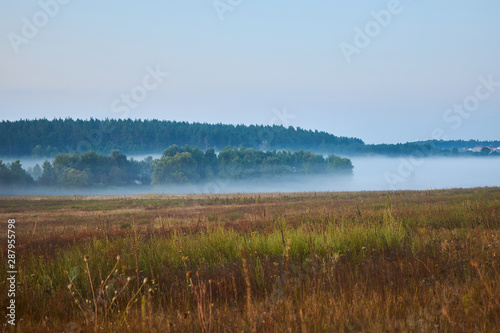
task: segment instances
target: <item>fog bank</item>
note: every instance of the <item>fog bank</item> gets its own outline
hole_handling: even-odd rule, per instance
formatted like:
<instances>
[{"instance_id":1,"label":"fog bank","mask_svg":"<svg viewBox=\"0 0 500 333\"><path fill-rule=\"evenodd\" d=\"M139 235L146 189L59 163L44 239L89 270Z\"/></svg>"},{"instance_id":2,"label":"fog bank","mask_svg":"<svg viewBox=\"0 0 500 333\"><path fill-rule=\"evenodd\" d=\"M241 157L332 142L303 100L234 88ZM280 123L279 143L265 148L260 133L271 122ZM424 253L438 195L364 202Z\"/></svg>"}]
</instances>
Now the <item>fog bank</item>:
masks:
<instances>
[{"instance_id":1,"label":"fog bank","mask_svg":"<svg viewBox=\"0 0 500 333\"><path fill-rule=\"evenodd\" d=\"M242 181L214 180L207 183L184 185L141 185L124 187L62 188L0 188L0 195L7 196L16 195L124 195L153 193L164 194L217 193L283 192L326 191L361 191L384 190L420 190L500 186L500 158L426 158L417 160L409 158L368 157L350 157L354 166L354 174L350 176L323 175L274 178L266 178ZM23 166L35 163L31 160L25 164L22 160Z\"/></svg>"}]
</instances>

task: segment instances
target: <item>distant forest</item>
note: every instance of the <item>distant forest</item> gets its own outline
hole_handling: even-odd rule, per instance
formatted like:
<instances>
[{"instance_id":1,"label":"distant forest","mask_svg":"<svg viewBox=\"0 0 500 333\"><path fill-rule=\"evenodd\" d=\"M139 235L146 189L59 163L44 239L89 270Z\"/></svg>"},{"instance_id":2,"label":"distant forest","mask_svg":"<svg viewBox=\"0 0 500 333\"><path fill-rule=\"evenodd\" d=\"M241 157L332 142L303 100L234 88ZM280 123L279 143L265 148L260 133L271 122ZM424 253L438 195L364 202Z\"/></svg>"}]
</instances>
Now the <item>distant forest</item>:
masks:
<instances>
[{"instance_id":1,"label":"distant forest","mask_svg":"<svg viewBox=\"0 0 500 333\"><path fill-rule=\"evenodd\" d=\"M461 149L468 149L472 148L481 147L500 148L500 141L490 141L468 140L428 140L426 141L420 141L414 143L423 144L428 144L436 148L441 149L453 150L454 148Z\"/></svg>"},{"instance_id":2,"label":"distant forest","mask_svg":"<svg viewBox=\"0 0 500 333\"><path fill-rule=\"evenodd\" d=\"M204 151L214 148L217 152L228 146L254 148L262 150L307 150L317 153L333 154L403 156L417 153L426 156L442 155L447 156L464 155L500 155L496 152L485 150L479 153L464 152L460 149L466 147L484 146L499 147L500 142L458 141L438 141L434 140L400 144L365 144L361 139L336 136L327 132L307 130L300 128L278 126L213 124L152 120L110 119L100 120L96 119L84 120L67 118L50 120L44 119L11 121L1 121L0 126L0 156L12 158L28 156L39 157L54 157L58 154L67 153L93 151L103 154L110 154L114 149L129 155L136 154L160 154L165 147L172 145L197 147Z\"/></svg>"},{"instance_id":3,"label":"distant forest","mask_svg":"<svg viewBox=\"0 0 500 333\"><path fill-rule=\"evenodd\" d=\"M181 146L187 145L205 150L212 148L220 150L227 146L248 147L266 150L283 149L299 150L299 149L328 151L333 150L342 150L351 147L365 145L361 139L340 137L328 133L280 126L210 124L152 120L99 120L95 119L85 120L75 120L68 118L51 120L43 119L34 120L4 121L0 122L0 156L7 157L33 156L40 157L52 157L60 153L84 152L92 150L107 154L114 150L118 150L126 154L140 154L161 153L164 148L174 144Z\"/></svg>"},{"instance_id":4,"label":"distant forest","mask_svg":"<svg viewBox=\"0 0 500 333\"><path fill-rule=\"evenodd\" d=\"M109 156L92 151L69 154L58 154L52 162L45 161L42 166L37 165L27 170L23 170L19 161L5 164L0 160L0 186L29 186L33 185L46 186L75 187L144 184L176 184L197 183L217 179L237 180L262 178L263 179L287 175L352 174L353 166L349 159L331 155L326 158L308 151L263 151L250 148L236 148L226 147L217 155L213 148L204 151L187 145L182 148L173 145L163 151L162 158L154 159L150 156L141 161L129 159L122 153L114 150Z\"/></svg>"}]
</instances>

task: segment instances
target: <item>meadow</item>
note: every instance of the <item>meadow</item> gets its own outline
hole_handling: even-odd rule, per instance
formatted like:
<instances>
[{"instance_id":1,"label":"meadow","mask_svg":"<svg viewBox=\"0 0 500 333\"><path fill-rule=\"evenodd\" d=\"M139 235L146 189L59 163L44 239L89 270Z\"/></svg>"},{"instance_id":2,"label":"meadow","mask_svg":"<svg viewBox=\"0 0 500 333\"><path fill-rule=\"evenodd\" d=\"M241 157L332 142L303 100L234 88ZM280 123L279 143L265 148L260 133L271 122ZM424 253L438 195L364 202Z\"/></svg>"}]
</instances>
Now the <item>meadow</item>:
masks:
<instances>
[{"instance_id":1,"label":"meadow","mask_svg":"<svg viewBox=\"0 0 500 333\"><path fill-rule=\"evenodd\" d=\"M16 332L382 332L500 332L500 187L425 191L171 195L32 197L0 197L2 267L7 267L7 220L16 219L16 263L18 271L16 297ZM0 272L0 294L4 300L0 315L5 318L8 286L6 268ZM15 331L4 320L1 327L4 332Z\"/></svg>"}]
</instances>

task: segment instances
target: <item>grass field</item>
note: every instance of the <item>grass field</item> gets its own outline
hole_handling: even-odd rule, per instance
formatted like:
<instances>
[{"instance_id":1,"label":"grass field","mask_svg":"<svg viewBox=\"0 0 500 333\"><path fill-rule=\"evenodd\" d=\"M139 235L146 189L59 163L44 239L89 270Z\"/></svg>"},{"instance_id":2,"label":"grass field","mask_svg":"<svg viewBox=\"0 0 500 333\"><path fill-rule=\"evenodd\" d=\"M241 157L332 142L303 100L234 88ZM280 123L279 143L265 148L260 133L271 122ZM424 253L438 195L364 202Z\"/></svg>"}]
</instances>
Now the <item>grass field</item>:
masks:
<instances>
[{"instance_id":1,"label":"grass field","mask_svg":"<svg viewBox=\"0 0 500 333\"><path fill-rule=\"evenodd\" d=\"M155 195L113 197L0 197L0 218L2 229L2 267L7 267L7 220L16 219L16 263L18 271L16 297L16 332L235 332L500 332L500 188L475 189L395 192L193 195L189 196ZM0 315L5 319L8 287L6 269L1 269L0 293L4 300ZM4 319L2 330L8 332L11 328Z\"/></svg>"}]
</instances>

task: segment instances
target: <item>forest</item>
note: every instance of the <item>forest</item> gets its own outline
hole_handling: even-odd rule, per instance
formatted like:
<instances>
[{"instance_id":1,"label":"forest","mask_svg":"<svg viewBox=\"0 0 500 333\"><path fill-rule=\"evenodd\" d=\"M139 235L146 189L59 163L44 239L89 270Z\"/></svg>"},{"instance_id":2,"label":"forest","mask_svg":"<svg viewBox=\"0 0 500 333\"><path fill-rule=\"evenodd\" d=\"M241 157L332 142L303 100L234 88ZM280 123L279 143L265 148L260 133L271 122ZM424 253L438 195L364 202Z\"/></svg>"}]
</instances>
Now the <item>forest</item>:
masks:
<instances>
[{"instance_id":1,"label":"forest","mask_svg":"<svg viewBox=\"0 0 500 333\"><path fill-rule=\"evenodd\" d=\"M339 137L325 132L306 130L299 128L278 126L213 124L152 120L110 119L100 120L96 119L84 120L67 118L49 120L45 119L9 121L0 121L0 157L21 157L25 156L42 157L53 157L61 153L83 152L91 150L108 155L115 149L127 154L160 154L164 148L175 144L179 146L188 145L206 150L212 147L219 151L227 146L248 147L265 150L299 150L330 151L340 153L345 150L364 145L363 141L355 138Z\"/></svg>"},{"instance_id":2,"label":"forest","mask_svg":"<svg viewBox=\"0 0 500 333\"><path fill-rule=\"evenodd\" d=\"M500 142L484 141L440 141L434 140L393 144L365 144L362 139L338 136L322 131L280 126L215 124L152 120L110 119L101 120L92 118L88 120L66 118L49 120L45 119L6 121L0 122L0 156L10 158L31 156L36 158L51 157L65 153L94 151L104 154L111 154L115 149L127 154L160 154L165 147L173 145L199 147L205 151L213 147L217 152L228 146L245 147L263 150L308 150L315 153L361 155L406 156L416 154L426 156L476 156L481 154L464 151L463 148L472 148L479 146L500 147ZM481 155L500 155L496 152L486 151Z\"/></svg>"},{"instance_id":3,"label":"forest","mask_svg":"<svg viewBox=\"0 0 500 333\"><path fill-rule=\"evenodd\" d=\"M38 165L25 171L18 160L5 165L0 159L0 186L28 186L32 185L70 187L137 185L179 184L196 183L216 179L239 180L257 178L268 178L289 175L338 174L352 174L353 166L350 160L333 155L326 157L306 151L264 151L251 148L235 148L227 147L217 154L213 148L203 151L196 147L172 145L165 150L160 158L154 159L150 156L140 161L128 157L115 149L109 156L93 151L88 151L80 154L76 151L72 154L57 154L52 162L46 160L41 167Z\"/></svg>"},{"instance_id":4,"label":"forest","mask_svg":"<svg viewBox=\"0 0 500 333\"><path fill-rule=\"evenodd\" d=\"M360 139L336 136L327 132L282 126L214 124L153 120L109 119L100 120L92 118L88 120L66 118L49 120L44 119L9 121L0 121L0 157L9 158L27 157L42 158L53 158L59 154L72 154L76 151L80 154L91 151L109 155L116 150L128 155L145 154L160 154L164 148L172 145L198 147L205 151L212 147L217 153L227 146L253 148L265 151L278 150L308 150L315 153L326 154L336 154L356 156L372 156L377 155L394 157L401 156L500 156L493 148L500 147L500 142L496 141L457 140L453 141L432 140L392 144L367 144ZM484 147L483 151L473 152L466 148Z\"/></svg>"},{"instance_id":5,"label":"forest","mask_svg":"<svg viewBox=\"0 0 500 333\"><path fill-rule=\"evenodd\" d=\"M500 141L470 140L429 140L425 141L421 141L415 142L421 144L429 144L434 147L441 149L447 149L451 150L459 147L468 149L478 147L484 147L488 146L491 147L500 147Z\"/></svg>"}]
</instances>

